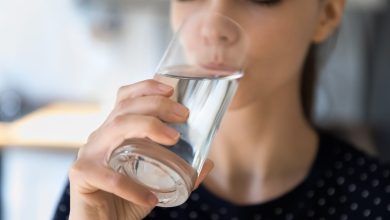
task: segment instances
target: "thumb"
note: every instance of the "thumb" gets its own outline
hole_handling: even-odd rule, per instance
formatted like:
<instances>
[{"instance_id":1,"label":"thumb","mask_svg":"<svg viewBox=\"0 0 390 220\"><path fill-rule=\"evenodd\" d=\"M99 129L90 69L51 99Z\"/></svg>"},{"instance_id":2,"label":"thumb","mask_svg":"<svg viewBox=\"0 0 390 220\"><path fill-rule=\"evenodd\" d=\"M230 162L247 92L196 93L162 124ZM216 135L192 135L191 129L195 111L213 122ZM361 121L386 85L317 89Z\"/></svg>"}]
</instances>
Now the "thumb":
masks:
<instances>
[{"instance_id":1,"label":"thumb","mask_svg":"<svg viewBox=\"0 0 390 220\"><path fill-rule=\"evenodd\" d=\"M207 159L204 164L200 173L195 183L194 190L198 188L199 186L207 176L213 168L214 167L214 163L211 160Z\"/></svg>"}]
</instances>

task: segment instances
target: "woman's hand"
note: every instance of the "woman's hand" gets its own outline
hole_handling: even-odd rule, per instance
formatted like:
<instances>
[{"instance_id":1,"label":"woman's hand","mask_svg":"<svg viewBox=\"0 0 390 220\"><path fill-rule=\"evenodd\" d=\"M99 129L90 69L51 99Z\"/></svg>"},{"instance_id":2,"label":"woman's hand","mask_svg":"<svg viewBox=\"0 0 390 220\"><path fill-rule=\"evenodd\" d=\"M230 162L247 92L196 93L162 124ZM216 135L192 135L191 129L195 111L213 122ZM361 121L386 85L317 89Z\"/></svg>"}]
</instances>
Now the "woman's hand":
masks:
<instances>
[{"instance_id":1,"label":"woman's hand","mask_svg":"<svg viewBox=\"0 0 390 220\"><path fill-rule=\"evenodd\" d=\"M104 123L94 132L90 136L86 144L79 150L78 157L69 173L70 181L71 201L70 220L77 220L126 220L136 220L144 218L154 207L158 201L155 195L142 186L129 178L110 169L107 163L110 152L126 140L132 138L148 138L163 145L174 145L179 139L180 133L163 122L174 123L181 123L187 120L189 112L186 107L169 99L173 92L173 88L153 80L147 80L135 84L123 87L119 90L115 107ZM207 160L195 185L197 187L211 169L213 164Z\"/></svg>"}]
</instances>

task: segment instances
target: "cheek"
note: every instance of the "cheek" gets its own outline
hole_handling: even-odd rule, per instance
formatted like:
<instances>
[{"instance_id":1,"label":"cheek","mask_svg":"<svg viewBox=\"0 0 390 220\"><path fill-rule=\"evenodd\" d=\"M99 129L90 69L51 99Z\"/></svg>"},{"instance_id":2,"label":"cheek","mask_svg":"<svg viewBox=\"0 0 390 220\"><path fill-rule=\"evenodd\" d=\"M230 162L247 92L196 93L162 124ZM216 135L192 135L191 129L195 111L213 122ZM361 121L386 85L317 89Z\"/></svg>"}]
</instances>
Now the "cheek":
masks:
<instances>
[{"instance_id":1,"label":"cheek","mask_svg":"<svg viewBox=\"0 0 390 220\"><path fill-rule=\"evenodd\" d=\"M300 31L299 28L293 28L286 23L269 28L259 28L255 34L257 40L252 44L249 54L249 63L248 67L250 72L255 71L259 74L275 73L282 74L288 74L292 72L296 73L300 68L310 42L305 34Z\"/></svg>"},{"instance_id":2,"label":"cheek","mask_svg":"<svg viewBox=\"0 0 390 220\"><path fill-rule=\"evenodd\" d=\"M260 22L249 22L245 25L252 28L247 28L251 37L251 43L248 66L245 77L241 80L236 101L240 99L240 103L251 102L260 97L269 97L276 92L289 88L298 88L301 70L307 51L311 43L311 37L315 27L315 23L312 18L316 15L312 12L306 14L282 13L275 15L269 15L259 16L254 20Z\"/></svg>"},{"instance_id":3,"label":"cheek","mask_svg":"<svg viewBox=\"0 0 390 220\"><path fill-rule=\"evenodd\" d=\"M195 56L195 53L199 50L201 38L197 30L201 27L200 26L199 24L188 24L187 22L186 29L187 30L182 30L180 37L180 41L184 49L184 50L187 54L187 56L190 56L193 52Z\"/></svg>"},{"instance_id":4,"label":"cheek","mask_svg":"<svg viewBox=\"0 0 390 220\"><path fill-rule=\"evenodd\" d=\"M175 34L179 29L184 21L196 12L195 7L192 5L187 3L183 4L184 3L179 3L171 2L171 6L170 19L172 30ZM191 60L190 56L192 52L196 51L199 40L199 36L196 32L191 30L197 30L198 27L195 27L199 24L192 23L191 26L187 24L186 31L182 31L179 41L184 48L185 56Z\"/></svg>"},{"instance_id":5,"label":"cheek","mask_svg":"<svg viewBox=\"0 0 390 220\"><path fill-rule=\"evenodd\" d=\"M174 1L171 1L170 6L170 18L171 26L174 32L176 32L181 24L185 21L185 19L192 15L193 13L197 11L198 6L193 4L194 3L188 4L190 3L178 3Z\"/></svg>"},{"instance_id":6,"label":"cheek","mask_svg":"<svg viewBox=\"0 0 390 220\"><path fill-rule=\"evenodd\" d=\"M170 23L171 29L175 32L176 32L179 26L183 19L183 14L178 8L175 3L171 2L170 7Z\"/></svg>"},{"instance_id":7,"label":"cheek","mask_svg":"<svg viewBox=\"0 0 390 220\"><path fill-rule=\"evenodd\" d=\"M271 16L272 15L257 18L258 24L252 24L251 33L250 32L252 46L250 52L250 67L257 68L264 68L269 71L276 72L292 72L296 73L300 68L304 59L307 50L311 43L311 38L315 28L315 10L311 9L304 13L297 11L279 12L278 14Z\"/></svg>"}]
</instances>

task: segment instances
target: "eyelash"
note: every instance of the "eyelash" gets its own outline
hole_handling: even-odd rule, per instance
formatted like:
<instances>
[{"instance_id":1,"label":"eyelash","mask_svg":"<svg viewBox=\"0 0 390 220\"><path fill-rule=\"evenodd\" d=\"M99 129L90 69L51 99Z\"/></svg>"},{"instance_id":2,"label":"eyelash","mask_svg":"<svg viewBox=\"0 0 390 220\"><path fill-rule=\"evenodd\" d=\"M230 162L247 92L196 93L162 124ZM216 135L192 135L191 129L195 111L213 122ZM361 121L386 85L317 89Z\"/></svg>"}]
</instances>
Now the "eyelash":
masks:
<instances>
[{"instance_id":1,"label":"eyelash","mask_svg":"<svg viewBox=\"0 0 390 220\"><path fill-rule=\"evenodd\" d=\"M281 2L283 0L251 0L256 4L267 6L272 6L277 4Z\"/></svg>"},{"instance_id":2,"label":"eyelash","mask_svg":"<svg viewBox=\"0 0 390 220\"><path fill-rule=\"evenodd\" d=\"M249 0L256 4L266 6L272 6L277 4L281 2L283 0ZM186 2L193 1L195 0L175 0L178 2Z\"/></svg>"}]
</instances>

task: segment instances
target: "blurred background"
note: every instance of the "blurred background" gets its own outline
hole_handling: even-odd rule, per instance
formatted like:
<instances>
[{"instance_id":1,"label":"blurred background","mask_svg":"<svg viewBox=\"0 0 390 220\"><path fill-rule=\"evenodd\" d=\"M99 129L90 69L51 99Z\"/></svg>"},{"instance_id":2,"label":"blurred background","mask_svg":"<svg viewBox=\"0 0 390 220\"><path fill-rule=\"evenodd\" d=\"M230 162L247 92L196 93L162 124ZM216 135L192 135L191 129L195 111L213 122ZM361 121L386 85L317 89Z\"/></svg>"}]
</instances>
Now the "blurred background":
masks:
<instances>
[{"instance_id":1,"label":"blurred background","mask_svg":"<svg viewBox=\"0 0 390 220\"><path fill-rule=\"evenodd\" d=\"M169 15L169 0L5 0L0 2L0 154L1 220L51 219L67 177L67 171L77 153L77 149L91 131L99 125L112 106L116 91L119 86L141 80L151 76L170 38ZM390 95L390 57L390 4L385 0L348 0L347 12L334 49L327 63L322 66L320 81L316 96L315 119L318 126L331 129L350 140L369 153L378 155L384 160L390 161Z\"/></svg>"}]
</instances>

